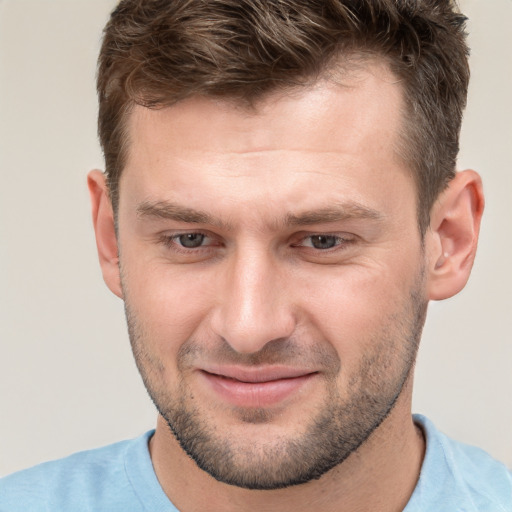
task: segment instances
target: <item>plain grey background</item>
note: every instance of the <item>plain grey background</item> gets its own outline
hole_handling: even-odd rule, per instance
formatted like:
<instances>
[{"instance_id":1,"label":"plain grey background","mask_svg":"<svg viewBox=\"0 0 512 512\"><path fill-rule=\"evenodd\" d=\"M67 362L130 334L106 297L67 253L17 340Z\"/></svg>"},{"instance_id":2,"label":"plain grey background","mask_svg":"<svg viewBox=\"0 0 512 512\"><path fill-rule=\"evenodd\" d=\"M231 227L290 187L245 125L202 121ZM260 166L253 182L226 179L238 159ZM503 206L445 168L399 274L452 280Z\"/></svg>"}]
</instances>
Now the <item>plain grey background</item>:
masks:
<instances>
[{"instance_id":1,"label":"plain grey background","mask_svg":"<svg viewBox=\"0 0 512 512\"><path fill-rule=\"evenodd\" d=\"M46 460L136 435L154 426L156 415L132 361L121 302L103 284L97 261L86 188L86 171L103 165L96 135L95 63L103 26L114 0L0 0L0 475ZM482 447L512 467L512 275L510 268L512 257L512 57L512 0L462 0L462 8L469 17L472 75L469 103L464 124L459 168L473 167L483 175L487 201L479 252L472 279L465 291L455 298L431 305L418 362L414 410L426 414L448 435Z\"/></svg>"}]
</instances>

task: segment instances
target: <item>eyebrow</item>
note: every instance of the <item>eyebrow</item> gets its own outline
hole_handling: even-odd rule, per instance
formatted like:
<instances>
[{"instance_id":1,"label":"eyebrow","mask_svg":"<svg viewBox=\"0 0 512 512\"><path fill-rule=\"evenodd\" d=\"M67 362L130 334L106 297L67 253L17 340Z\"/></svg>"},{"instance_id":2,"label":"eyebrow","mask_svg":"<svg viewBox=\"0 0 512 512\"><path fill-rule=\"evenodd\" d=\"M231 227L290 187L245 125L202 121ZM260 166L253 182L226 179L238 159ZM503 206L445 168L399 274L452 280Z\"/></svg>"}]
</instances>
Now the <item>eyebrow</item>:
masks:
<instances>
[{"instance_id":1,"label":"eyebrow","mask_svg":"<svg viewBox=\"0 0 512 512\"><path fill-rule=\"evenodd\" d=\"M378 211L355 202L350 202L295 214L289 213L284 217L284 222L277 222L273 225L297 226L339 222L354 219L367 219L375 221L383 220L383 215ZM232 229L231 225L205 212L167 201L144 201L138 205L136 210L138 218L142 219L147 218L167 219L190 224L205 224L220 227L227 230Z\"/></svg>"},{"instance_id":2,"label":"eyebrow","mask_svg":"<svg viewBox=\"0 0 512 512\"><path fill-rule=\"evenodd\" d=\"M285 224L294 226L301 225L307 225L327 223L344 221L354 219L367 219L377 221L383 220L383 215L378 211L358 203L349 202L351 203L342 203L332 207L328 207L316 210L303 212L298 214L287 214Z\"/></svg>"},{"instance_id":3,"label":"eyebrow","mask_svg":"<svg viewBox=\"0 0 512 512\"><path fill-rule=\"evenodd\" d=\"M166 201L144 201L138 205L136 210L138 218L158 218L193 224L207 224L222 227L228 227L225 223L213 217L208 213L197 210Z\"/></svg>"}]
</instances>

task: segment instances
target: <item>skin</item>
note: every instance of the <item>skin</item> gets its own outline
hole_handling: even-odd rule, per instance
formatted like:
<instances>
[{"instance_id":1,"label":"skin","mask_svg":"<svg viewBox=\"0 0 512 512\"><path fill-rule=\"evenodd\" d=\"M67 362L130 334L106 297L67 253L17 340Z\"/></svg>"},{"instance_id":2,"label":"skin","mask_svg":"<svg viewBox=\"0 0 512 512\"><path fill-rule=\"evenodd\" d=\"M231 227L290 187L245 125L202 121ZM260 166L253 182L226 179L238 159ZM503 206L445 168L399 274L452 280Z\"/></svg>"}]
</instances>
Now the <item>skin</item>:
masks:
<instances>
[{"instance_id":1,"label":"skin","mask_svg":"<svg viewBox=\"0 0 512 512\"><path fill-rule=\"evenodd\" d=\"M411 171L394 151L401 123L402 90L382 63L372 62L341 86L323 81L300 91L270 95L250 111L233 103L195 97L168 108L153 111L137 106L130 117L130 145L126 167L121 178L117 236L103 173L91 172L89 179L98 249L105 281L112 291L125 300L134 355L148 389L161 413L150 449L155 471L165 492L180 510L337 510L402 510L415 487L424 451L424 441L411 419L412 369L428 299L443 299L460 291L468 279L475 252L483 201L480 179L472 170L459 173L432 208L430 228L422 239L416 219L417 193ZM262 491L227 484L232 469L277 483L276 468L293 468L289 455L292 441L316 453L324 443L309 445L318 419L334 417L327 430L343 436L360 435L343 461L307 483ZM218 482L189 458L169 429L168 422L177 422L175 411L185 412L208 434L206 445L230 448L217 457ZM277 367L277 387L290 380L282 372L299 372L299 383L281 397L261 385ZM252 381L241 390L233 386L232 372L246 372L241 380ZM182 242L197 241L199 235L202 247L184 248ZM229 373L228 396L218 389ZM334 247L317 248L320 242Z\"/></svg>"}]
</instances>

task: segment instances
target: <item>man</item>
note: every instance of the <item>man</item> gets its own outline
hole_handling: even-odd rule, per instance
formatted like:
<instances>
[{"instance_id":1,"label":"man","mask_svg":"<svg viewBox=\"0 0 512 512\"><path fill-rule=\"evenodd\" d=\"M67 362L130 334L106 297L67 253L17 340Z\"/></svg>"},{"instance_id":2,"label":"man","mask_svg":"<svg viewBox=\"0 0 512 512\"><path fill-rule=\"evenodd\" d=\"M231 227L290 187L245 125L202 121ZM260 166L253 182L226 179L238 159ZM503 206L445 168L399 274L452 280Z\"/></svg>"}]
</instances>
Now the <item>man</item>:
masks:
<instances>
[{"instance_id":1,"label":"man","mask_svg":"<svg viewBox=\"0 0 512 512\"><path fill-rule=\"evenodd\" d=\"M105 153L106 174L94 170L88 177L102 275L110 289L124 300L132 348L144 383L160 414L156 430L136 440L77 455L8 477L0 483L0 510L164 510L395 511L512 510L512 477L505 467L482 452L447 439L425 418L411 415L413 368L428 301L451 297L465 286L474 258L483 203L481 180L474 171L455 172L460 124L468 82L464 20L450 1L334 0L326 1L284 0L276 2L230 0L146 1L121 1L106 27L98 74L100 139Z\"/></svg>"}]
</instances>

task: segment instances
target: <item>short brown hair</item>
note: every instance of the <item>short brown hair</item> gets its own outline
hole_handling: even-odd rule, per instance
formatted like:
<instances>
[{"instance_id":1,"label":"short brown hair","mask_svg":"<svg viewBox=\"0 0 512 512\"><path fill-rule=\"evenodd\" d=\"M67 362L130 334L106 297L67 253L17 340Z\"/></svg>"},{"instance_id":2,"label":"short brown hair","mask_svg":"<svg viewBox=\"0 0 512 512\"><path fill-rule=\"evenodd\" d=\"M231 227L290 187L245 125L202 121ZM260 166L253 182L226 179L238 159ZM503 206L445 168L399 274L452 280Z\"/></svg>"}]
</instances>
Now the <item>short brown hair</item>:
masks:
<instances>
[{"instance_id":1,"label":"short brown hair","mask_svg":"<svg viewBox=\"0 0 512 512\"><path fill-rule=\"evenodd\" d=\"M386 59L392 71L402 83L407 110L402 131L402 153L411 166L417 181L420 228L424 231L428 225L431 206L449 181L454 177L462 113L466 102L469 72L464 18L452 0L122 0L112 13L105 30L98 66L99 138L104 152L107 178L113 206L117 208L119 178L126 161L127 117L136 103L153 109L168 106L193 95L232 98L251 102L274 90L310 84L337 65L344 57L356 55L378 56Z\"/></svg>"}]
</instances>

